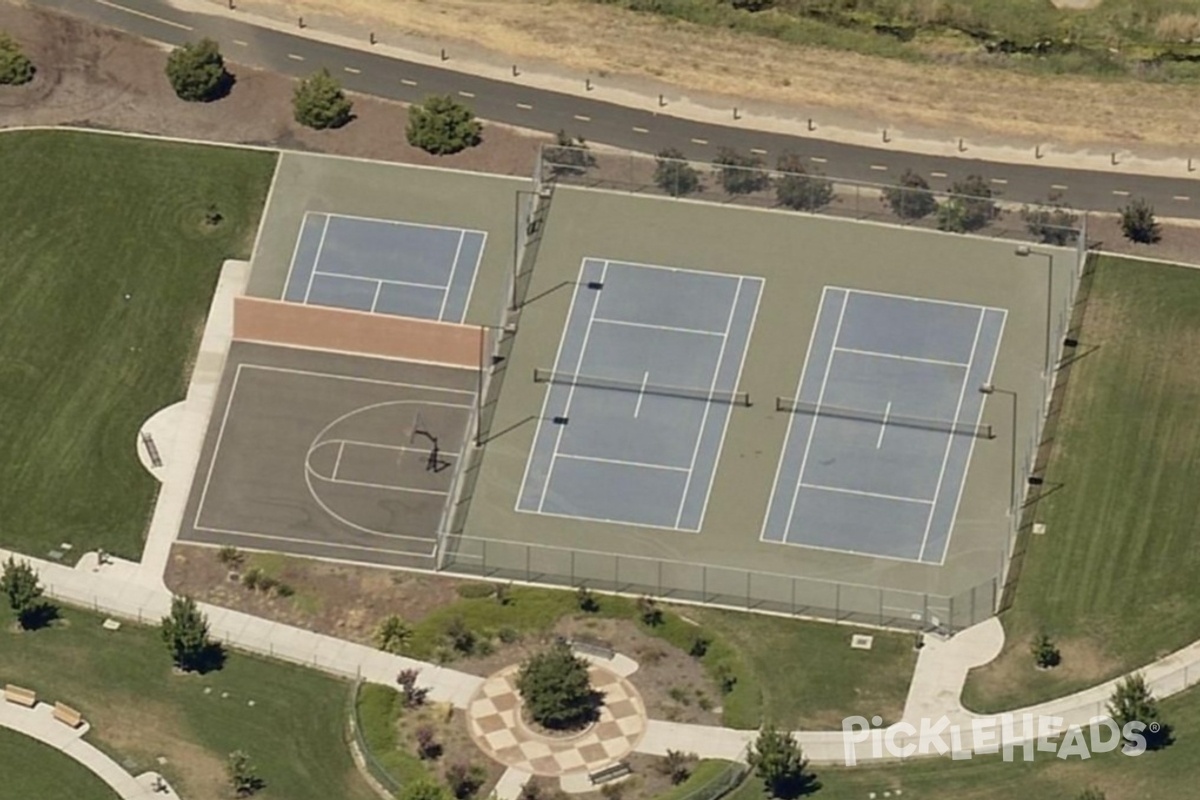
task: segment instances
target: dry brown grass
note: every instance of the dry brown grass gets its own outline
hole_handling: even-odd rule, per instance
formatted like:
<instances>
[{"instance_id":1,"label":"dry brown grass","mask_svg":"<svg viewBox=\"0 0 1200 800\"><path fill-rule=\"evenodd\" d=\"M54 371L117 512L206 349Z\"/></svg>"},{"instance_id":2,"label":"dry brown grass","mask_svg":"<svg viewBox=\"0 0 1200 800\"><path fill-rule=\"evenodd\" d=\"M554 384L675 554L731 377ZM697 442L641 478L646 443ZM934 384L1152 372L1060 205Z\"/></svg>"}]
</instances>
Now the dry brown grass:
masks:
<instances>
[{"instance_id":1,"label":"dry brown grass","mask_svg":"<svg viewBox=\"0 0 1200 800\"><path fill-rule=\"evenodd\" d=\"M299 14L321 15L358 28L414 35L449 45L459 41L476 47L471 58L544 62L560 72L659 80L687 91L756 100L813 114L837 124L909 126L960 135L991 135L1070 144L1095 143L1173 146L1192 143L1200 120L1200 106L1192 102L1193 88L1146 84L1137 86L1137 111L1131 114L1128 90L1094 79L1020 75L999 69L951 65L917 65L893 60L786 45L781 42L690 25L576 0L313 0L246 0L243 8L293 18Z\"/></svg>"}]
</instances>

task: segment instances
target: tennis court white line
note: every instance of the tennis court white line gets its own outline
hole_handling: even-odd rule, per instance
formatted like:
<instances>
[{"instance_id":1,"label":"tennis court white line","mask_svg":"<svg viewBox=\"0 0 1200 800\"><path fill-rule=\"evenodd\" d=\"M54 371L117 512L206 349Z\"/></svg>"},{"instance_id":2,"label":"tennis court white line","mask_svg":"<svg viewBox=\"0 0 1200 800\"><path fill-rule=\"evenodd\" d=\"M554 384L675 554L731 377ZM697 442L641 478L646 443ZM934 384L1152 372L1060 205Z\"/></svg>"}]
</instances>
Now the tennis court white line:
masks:
<instances>
[{"instance_id":1,"label":"tennis court white line","mask_svg":"<svg viewBox=\"0 0 1200 800\"><path fill-rule=\"evenodd\" d=\"M487 239L487 233L482 231L480 247L473 269L472 276L466 299L463 306L462 313L456 321L460 323L464 321L467 314L480 271L479 268L485 251ZM467 231L471 233L481 233L476 231Z\"/></svg>"},{"instance_id":2,"label":"tennis court white line","mask_svg":"<svg viewBox=\"0 0 1200 800\"><path fill-rule=\"evenodd\" d=\"M338 272L332 272L321 270L314 270L312 275L320 275L326 277L340 278L385 284L389 284L431 289L438 291L445 291L446 285L439 285L405 281L393 279L384 279Z\"/></svg>"},{"instance_id":3,"label":"tennis court white line","mask_svg":"<svg viewBox=\"0 0 1200 800\"><path fill-rule=\"evenodd\" d=\"M340 213L327 213L326 216L359 221L376 223L402 227L417 228L423 228L433 230L442 230L460 233L465 232L481 234L485 234L484 231L427 223L402 220L393 220L381 218L376 218Z\"/></svg>"},{"instance_id":4,"label":"tennis court white line","mask_svg":"<svg viewBox=\"0 0 1200 800\"><path fill-rule=\"evenodd\" d=\"M708 394L710 399L716 390L728 343L729 335L736 313L743 284L743 280L739 277L724 331L716 365L711 379ZM706 403L702 415L700 425L695 435L696 439L690 464L688 470L688 476L684 486L675 521L676 528L680 523L690 487L699 450L706 430L708 417L713 406L711 401Z\"/></svg>"},{"instance_id":5,"label":"tennis court white line","mask_svg":"<svg viewBox=\"0 0 1200 800\"><path fill-rule=\"evenodd\" d=\"M466 233L462 231L459 236L449 275L443 291L442 303L439 310L438 321L444 321L444 317L446 304L450 295L450 291L453 284L458 262L461 252Z\"/></svg>"},{"instance_id":6,"label":"tennis court white line","mask_svg":"<svg viewBox=\"0 0 1200 800\"><path fill-rule=\"evenodd\" d=\"M307 211L303 215L299 232L297 233L292 256L285 281L280 296L279 300L285 300L293 275L295 265L303 235L307 227L309 217L316 213ZM316 265L315 263L311 266L315 269Z\"/></svg>"},{"instance_id":7,"label":"tennis court white line","mask_svg":"<svg viewBox=\"0 0 1200 800\"><path fill-rule=\"evenodd\" d=\"M222 416L222 420L210 459L206 476L193 521L193 527L198 527L215 467L227 422L230 414L238 383L244 364L238 364L235 370L229 394L226 400L226 406Z\"/></svg>"},{"instance_id":8,"label":"tennis court white line","mask_svg":"<svg viewBox=\"0 0 1200 800\"><path fill-rule=\"evenodd\" d=\"M911 362L924 363L947 366L962 368L969 366L969 363L954 362L942 360L885 353L874 351L868 351L851 348L838 347L834 347L834 352L842 352L859 355L876 357Z\"/></svg>"},{"instance_id":9,"label":"tennis court white line","mask_svg":"<svg viewBox=\"0 0 1200 800\"><path fill-rule=\"evenodd\" d=\"M599 292L602 290L596 289L593 303L589 311L588 320L580 350L572 374L579 374L593 326L593 321L601 298ZM549 486L551 482L555 463L557 458L565 425L560 425L556 436L551 458L541 496L539 500L538 511L542 511ZM563 418L569 418L569 411L577 386L572 383L569 387L567 397L562 414ZM600 277L598 282L603 285L609 265L606 260L603 265Z\"/></svg>"},{"instance_id":10,"label":"tennis court white line","mask_svg":"<svg viewBox=\"0 0 1200 800\"><path fill-rule=\"evenodd\" d=\"M314 277L317 273L317 268L319 263L329 225L330 216L326 216L313 265L313 270L310 274L305 293L303 303L308 304Z\"/></svg>"},{"instance_id":11,"label":"tennis court white line","mask_svg":"<svg viewBox=\"0 0 1200 800\"><path fill-rule=\"evenodd\" d=\"M723 336L722 332L680 327L611 319L609 318L596 318L593 322L615 325L674 332L710 336Z\"/></svg>"},{"instance_id":12,"label":"tennis court white line","mask_svg":"<svg viewBox=\"0 0 1200 800\"><path fill-rule=\"evenodd\" d=\"M526 460L521 483L514 509L518 512L522 512L521 503L529 477L530 470L537 452L543 428L546 423L547 414L550 398L553 393L553 384L550 384L545 392L533 441ZM588 259L584 259L581 264L578 280L574 281L570 303L568 307L567 318L562 329L554 360L554 368L557 369L571 324L571 319L575 313L580 287L583 283L583 279ZM543 498L545 491L545 485L542 491Z\"/></svg>"},{"instance_id":13,"label":"tennis court white line","mask_svg":"<svg viewBox=\"0 0 1200 800\"><path fill-rule=\"evenodd\" d=\"M943 459L935 489L933 503L931 507L918 556L918 560L922 560L941 490L949 455L956 437L952 434L947 437ZM975 359L986 310L981 308L972 347L970 360L960 388L960 394L953 419L954 425L958 423L971 371L971 365Z\"/></svg>"},{"instance_id":14,"label":"tennis court white line","mask_svg":"<svg viewBox=\"0 0 1200 800\"><path fill-rule=\"evenodd\" d=\"M899 496L873 492L801 482L797 488L802 488L848 494L916 504L929 505L934 505L936 501L903 496Z\"/></svg>"},{"instance_id":15,"label":"tennis court white line","mask_svg":"<svg viewBox=\"0 0 1200 800\"><path fill-rule=\"evenodd\" d=\"M734 274L711 271L675 267L664 265L635 262L620 260L611 260L592 257L585 257L585 261L601 262L618 267L626 266L679 273L687 273L719 277L730 280L736 280L742 277L748 277Z\"/></svg>"},{"instance_id":16,"label":"tennis court white line","mask_svg":"<svg viewBox=\"0 0 1200 800\"><path fill-rule=\"evenodd\" d=\"M644 399L646 386L648 382L649 371L644 371L643 379L639 389L638 396L633 415L635 419L639 417L642 404Z\"/></svg>"},{"instance_id":17,"label":"tennis court white line","mask_svg":"<svg viewBox=\"0 0 1200 800\"><path fill-rule=\"evenodd\" d=\"M776 500L780 477L788 454L794 425L798 415L792 414L789 418L769 496L767 509L760 532L759 541L766 540L767 531ZM798 403L811 357L812 349L819 327L821 315L829 290L829 286L823 286L821 294L801 369L793 397ZM778 541L785 541L787 531L783 530L783 538Z\"/></svg>"},{"instance_id":18,"label":"tennis court white line","mask_svg":"<svg viewBox=\"0 0 1200 800\"><path fill-rule=\"evenodd\" d=\"M929 298L867 290L854 288L832 287L830 288L839 288L850 293L907 300L923 304L934 304L960 307L978 310L986 309L999 311L1003 309L968 303Z\"/></svg>"},{"instance_id":19,"label":"tennis court white line","mask_svg":"<svg viewBox=\"0 0 1200 800\"><path fill-rule=\"evenodd\" d=\"M442 393L468 395L474 397L475 392L471 390L458 389L386 380L312 371L294 368L282 367L249 363L242 363L237 366L239 371L243 368L335 379L353 381L378 385L384 385L415 389L429 390ZM459 408L472 408L474 403L450 403L439 401L418 400L419 404L426 405Z\"/></svg>"},{"instance_id":20,"label":"tennis court white line","mask_svg":"<svg viewBox=\"0 0 1200 800\"><path fill-rule=\"evenodd\" d=\"M382 281L377 281L370 311L375 314L382 287Z\"/></svg>"},{"instance_id":21,"label":"tennis court white line","mask_svg":"<svg viewBox=\"0 0 1200 800\"><path fill-rule=\"evenodd\" d=\"M889 399L886 404L885 410L876 445L876 449L880 449L886 431L888 420L889 420L892 403Z\"/></svg>"},{"instance_id":22,"label":"tennis court white line","mask_svg":"<svg viewBox=\"0 0 1200 800\"><path fill-rule=\"evenodd\" d=\"M337 474L343 454L345 443L344 441L338 443L338 449L333 470L330 479L336 482L338 479Z\"/></svg>"},{"instance_id":23,"label":"tennis court white line","mask_svg":"<svg viewBox=\"0 0 1200 800\"><path fill-rule=\"evenodd\" d=\"M564 453L559 453L557 457L573 460L602 463L640 468L661 470L665 471L688 472L687 468L668 465L656 464L624 460Z\"/></svg>"},{"instance_id":24,"label":"tennis court white line","mask_svg":"<svg viewBox=\"0 0 1200 800\"><path fill-rule=\"evenodd\" d=\"M843 290L843 301L839 314L825 370L822 379L816 405L814 409L814 418L811 422L797 480L783 532L783 537L786 538L794 518L794 514L800 487L803 481L803 476L812 442L819 421L818 417L834 357L833 348L836 348L850 294L849 290Z\"/></svg>"}]
</instances>

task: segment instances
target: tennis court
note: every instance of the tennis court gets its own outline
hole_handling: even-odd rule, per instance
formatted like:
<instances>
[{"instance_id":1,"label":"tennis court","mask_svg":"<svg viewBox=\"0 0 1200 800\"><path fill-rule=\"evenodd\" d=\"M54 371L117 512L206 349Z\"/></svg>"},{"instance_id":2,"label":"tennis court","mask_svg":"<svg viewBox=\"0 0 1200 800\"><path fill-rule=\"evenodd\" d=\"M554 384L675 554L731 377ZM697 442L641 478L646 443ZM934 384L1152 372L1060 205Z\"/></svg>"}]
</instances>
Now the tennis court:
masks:
<instances>
[{"instance_id":1,"label":"tennis court","mask_svg":"<svg viewBox=\"0 0 1200 800\"><path fill-rule=\"evenodd\" d=\"M777 408L791 415L762 534L763 540L934 564L943 563L976 441L991 439L988 427L981 424L985 396L979 388L990 382L1007 314L1001 309L833 287L825 287L802 374L793 398L777 398Z\"/></svg>"},{"instance_id":2,"label":"tennis court","mask_svg":"<svg viewBox=\"0 0 1200 800\"><path fill-rule=\"evenodd\" d=\"M328 213L306 212L296 241L282 297L287 301L451 322L463 322L488 235L482 231Z\"/></svg>"},{"instance_id":3,"label":"tennis court","mask_svg":"<svg viewBox=\"0 0 1200 800\"><path fill-rule=\"evenodd\" d=\"M553 367L535 369L534 379L546 384L542 409L516 504L519 511L688 531L700 531L729 419L736 406L749 406L749 397L737 390L763 284L760 278L584 258Z\"/></svg>"}]
</instances>

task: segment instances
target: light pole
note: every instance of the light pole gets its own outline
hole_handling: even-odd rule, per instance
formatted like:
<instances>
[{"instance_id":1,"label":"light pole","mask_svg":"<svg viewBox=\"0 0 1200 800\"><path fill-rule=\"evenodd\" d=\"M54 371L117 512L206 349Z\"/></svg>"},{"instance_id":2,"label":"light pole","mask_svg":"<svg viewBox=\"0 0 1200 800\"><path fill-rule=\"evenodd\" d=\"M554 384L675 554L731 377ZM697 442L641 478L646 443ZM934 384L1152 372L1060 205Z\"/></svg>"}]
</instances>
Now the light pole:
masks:
<instances>
[{"instance_id":1,"label":"light pole","mask_svg":"<svg viewBox=\"0 0 1200 800\"><path fill-rule=\"evenodd\" d=\"M509 310L514 312L517 308L517 284L520 268L521 243L524 237L531 235L532 219L527 221L522 226L522 201L528 198L535 198L539 195L535 190L521 190L515 191L514 202L514 233L512 259L512 273L509 303ZM536 207L536 203L530 203L531 213Z\"/></svg>"},{"instance_id":2,"label":"light pole","mask_svg":"<svg viewBox=\"0 0 1200 800\"><path fill-rule=\"evenodd\" d=\"M1018 396L1017 392L996 387L994 384L987 383L979 387L979 391L984 395L1001 394L1008 395L1011 399L1011 435L1010 458L1010 491L1009 514L1015 517L1017 504L1016 475L1017 453L1017 418Z\"/></svg>"},{"instance_id":3,"label":"light pole","mask_svg":"<svg viewBox=\"0 0 1200 800\"><path fill-rule=\"evenodd\" d=\"M1015 251L1016 256L1027 257L1032 255L1043 256L1048 260L1047 283L1046 318L1046 346L1044 374L1049 377L1052 367L1052 309L1054 253L1033 249L1027 245L1019 245Z\"/></svg>"}]
</instances>

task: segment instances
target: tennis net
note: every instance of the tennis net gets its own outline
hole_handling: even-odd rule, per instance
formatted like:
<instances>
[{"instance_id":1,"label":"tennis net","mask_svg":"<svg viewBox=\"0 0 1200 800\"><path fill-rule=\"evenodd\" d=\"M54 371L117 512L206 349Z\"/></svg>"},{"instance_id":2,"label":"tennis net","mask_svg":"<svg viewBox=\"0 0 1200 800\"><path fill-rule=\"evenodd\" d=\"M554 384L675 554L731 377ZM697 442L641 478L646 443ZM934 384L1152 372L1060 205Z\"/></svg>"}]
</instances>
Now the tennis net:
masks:
<instances>
[{"instance_id":1,"label":"tennis net","mask_svg":"<svg viewBox=\"0 0 1200 800\"><path fill-rule=\"evenodd\" d=\"M672 386L645 382L554 371L549 369L534 368L534 383L550 383L670 397L699 400L747 407L751 406L750 394L746 392L713 390L699 388Z\"/></svg>"},{"instance_id":2,"label":"tennis net","mask_svg":"<svg viewBox=\"0 0 1200 800\"><path fill-rule=\"evenodd\" d=\"M878 423L892 425L972 436L989 439L995 438L992 425L918 417L885 412L842 407L798 401L789 397L776 397L776 411L800 414L818 417L824 416Z\"/></svg>"}]
</instances>

